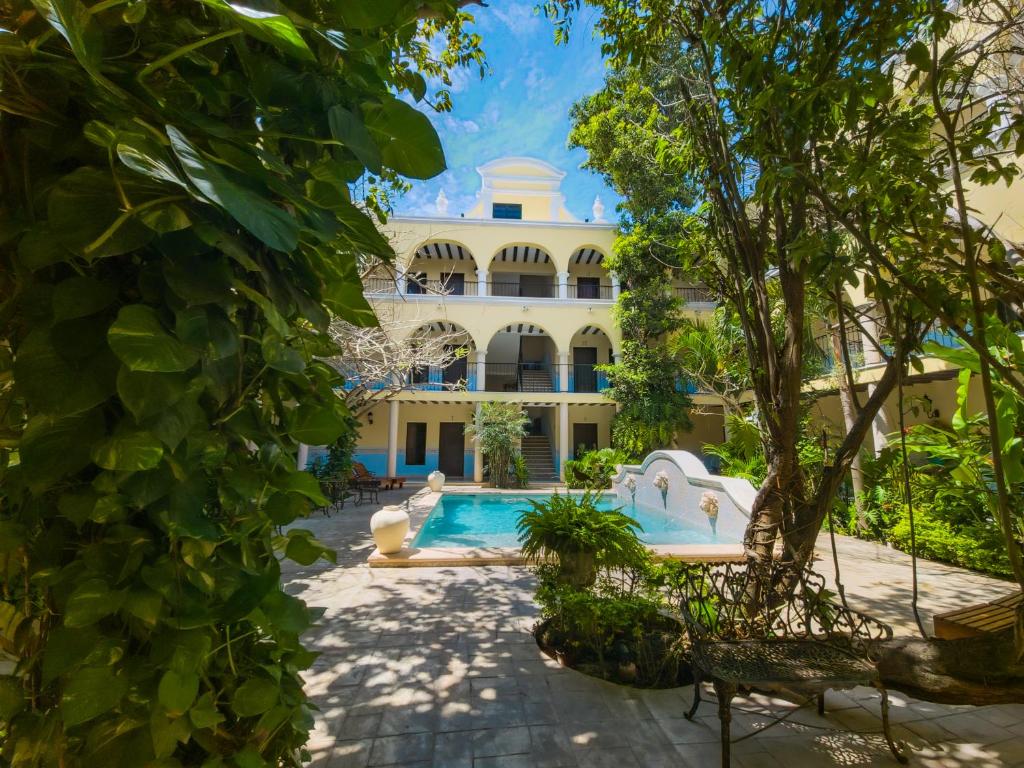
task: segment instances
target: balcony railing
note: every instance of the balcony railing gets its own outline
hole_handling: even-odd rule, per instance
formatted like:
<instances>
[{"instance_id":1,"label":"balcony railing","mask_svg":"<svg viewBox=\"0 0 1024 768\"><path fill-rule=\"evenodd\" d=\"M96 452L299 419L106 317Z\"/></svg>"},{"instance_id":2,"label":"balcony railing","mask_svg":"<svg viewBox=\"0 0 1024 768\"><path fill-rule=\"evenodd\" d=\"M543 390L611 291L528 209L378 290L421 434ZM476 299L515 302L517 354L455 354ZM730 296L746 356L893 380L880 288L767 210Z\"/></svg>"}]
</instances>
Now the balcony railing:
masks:
<instances>
[{"instance_id":1,"label":"balcony railing","mask_svg":"<svg viewBox=\"0 0 1024 768\"><path fill-rule=\"evenodd\" d=\"M676 298L680 298L686 303L715 303L718 301L706 286L678 286L672 288L672 295Z\"/></svg>"},{"instance_id":2,"label":"balcony railing","mask_svg":"<svg viewBox=\"0 0 1024 768\"><path fill-rule=\"evenodd\" d=\"M484 283L485 296L553 299L559 297L559 287L553 280L549 283L522 283L516 280L489 280ZM479 297L480 284L476 279L456 280L416 280L410 277L406 281L405 295L470 296ZM566 286L568 299L589 300L610 300L614 298L612 285L571 284ZM365 293L392 295L400 295L399 283L393 278L370 277L363 280Z\"/></svg>"},{"instance_id":3,"label":"balcony railing","mask_svg":"<svg viewBox=\"0 0 1024 768\"><path fill-rule=\"evenodd\" d=\"M535 363L485 363L485 390L492 392L562 392L563 365L541 362ZM608 378L606 373L597 369L593 364L569 364L566 371L567 387L564 391L575 393L596 393L608 388Z\"/></svg>"},{"instance_id":4,"label":"balcony railing","mask_svg":"<svg viewBox=\"0 0 1024 768\"><path fill-rule=\"evenodd\" d=\"M406 283L405 295L477 296L478 292L478 283L475 279L462 281L458 280L416 280L409 278ZM398 285L395 280L388 278L366 278L364 282L364 290L369 293L399 294Z\"/></svg>"},{"instance_id":5,"label":"balcony railing","mask_svg":"<svg viewBox=\"0 0 1024 768\"><path fill-rule=\"evenodd\" d=\"M570 284L567 286L568 292L568 297L572 299L607 300L613 299L613 286L601 284L584 283L582 284Z\"/></svg>"},{"instance_id":6,"label":"balcony railing","mask_svg":"<svg viewBox=\"0 0 1024 768\"><path fill-rule=\"evenodd\" d=\"M809 378L833 373L836 369L833 339L831 334L825 334L814 338L814 347L807 351L808 369L805 373ZM848 335L846 355L852 369L864 368L868 363L865 356L865 343L859 333L855 332ZM924 335L922 342L933 342L943 347L954 348L961 346L961 342L956 335L942 329L933 329ZM887 355L893 354L895 350L892 344L886 341L881 341L882 351ZM881 355L876 355L874 360L881 361Z\"/></svg>"},{"instance_id":7,"label":"balcony railing","mask_svg":"<svg viewBox=\"0 0 1024 768\"><path fill-rule=\"evenodd\" d=\"M502 297L558 298L558 287L553 283L529 283L523 284L517 281L509 280L493 280L488 283L491 296Z\"/></svg>"}]
</instances>

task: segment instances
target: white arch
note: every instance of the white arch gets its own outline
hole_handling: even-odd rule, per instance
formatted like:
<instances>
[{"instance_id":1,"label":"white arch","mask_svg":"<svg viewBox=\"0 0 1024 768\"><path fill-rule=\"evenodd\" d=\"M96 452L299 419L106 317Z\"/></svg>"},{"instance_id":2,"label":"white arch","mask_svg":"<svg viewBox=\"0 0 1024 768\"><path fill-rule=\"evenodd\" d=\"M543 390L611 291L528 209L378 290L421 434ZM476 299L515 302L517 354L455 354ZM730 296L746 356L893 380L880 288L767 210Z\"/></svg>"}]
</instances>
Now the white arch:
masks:
<instances>
[{"instance_id":1,"label":"white arch","mask_svg":"<svg viewBox=\"0 0 1024 768\"><path fill-rule=\"evenodd\" d=\"M528 265L550 265L552 274L556 274L558 270L555 258L550 248L535 242L519 241L511 241L498 246L485 264L480 266L490 272L494 263L512 263ZM527 259L522 260L522 249L528 249ZM538 261L536 252L543 254L544 258ZM504 259L499 259L504 253Z\"/></svg>"},{"instance_id":2,"label":"white arch","mask_svg":"<svg viewBox=\"0 0 1024 768\"><path fill-rule=\"evenodd\" d=\"M453 238L433 236L419 241L403 254L402 265L407 267L419 257L427 261L435 261L440 264L471 263L474 269L482 268L472 249L462 241ZM425 258L419 254L421 250L437 246L440 251L440 256L431 250L432 255ZM453 251L452 258L448 258L448 247L453 247L461 250L467 258L458 258L457 252Z\"/></svg>"},{"instance_id":3,"label":"white arch","mask_svg":"<svg viewBox=\"0 0 1024 768\"><path fill-rule=\"evenodd\" d=\"M464 335L468 341L471 350L481 349L479 341L474 334L461 324L452 322L444 318L439 317L434 319L428 320L419 323L407 334L410 336L417 334L425 330L429 332L437 332L454 333Z\"/></svg>"}]
</instances>

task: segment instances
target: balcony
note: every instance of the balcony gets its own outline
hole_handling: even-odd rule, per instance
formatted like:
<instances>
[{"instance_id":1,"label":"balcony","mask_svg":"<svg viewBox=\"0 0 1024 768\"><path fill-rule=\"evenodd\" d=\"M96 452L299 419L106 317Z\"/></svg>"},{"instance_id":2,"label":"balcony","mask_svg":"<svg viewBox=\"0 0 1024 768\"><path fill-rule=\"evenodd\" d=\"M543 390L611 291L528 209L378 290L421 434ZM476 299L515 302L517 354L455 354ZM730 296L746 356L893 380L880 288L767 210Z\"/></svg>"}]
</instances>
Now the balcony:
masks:
<instances>
[{"instance_id":1,"label":"balcony","mask_svg":"<svg viewBox=\"0 0 1024 768\"><path fill-rule=\"evenodd\" d=\"M700 285L691 285L687 286L673 286L671 290L673 297L681 299L685 303L717 303L717 299L706 286Z\"/></svg>"},{"instance_id":2,"label":"balcony","mask_svg":"<svg viewBox=\"0 0 1024 768\"><path fill-rule=\"evenodd\" d=\"M558 298L558 287L548 278L530 280L493 280L486 283L490 296L505 297Z\"/></svg>"},{"instance_id":3,"label":"balcony","mask_svg":"<svg viewBox=\"0 0 1024 768\"><path fill-rule=\"evenodd\" d=\"M405 295L463 296L478 296L478 281L453 280L449 278L448 280L407 280ZM365 293L396 295L400 294L396 280L389 278L365 278L364 283L364 289Z\"/></svg>"},{"instance_id":4,"label":"balcony","mask_svg":"<svg viewBox=\"0 0 1024 768\"><path fill-rule=\"evenodd\" d=\"M805 377L809 379L834 373L836 369L833 339L831 333L815 337L813 346L807 350L805 356L808 362ZM882 355L878 354L870 355L871 349L865 349L864 341L857 331L848 334L845 357L849 362L852 369L859 369L878 362L882 362ZM957 335L941 329L932 329L923 336L922 343L931 342L945 348L956 348L962 345ZM894 352L894 347L887 341L880 341L884 352L887 356Z\"/></svg>"},{"instance_id":5,"label":"balcony","mask_svg":"<svg viewBox=\"0 0 1024 768\"><path fill-rule=\"evenodd\" d=\"M613 300L615 297L613 293L613 286L610 284L588 283L575 283L567 285L567 290L568 298L573 299L596 300Z\"/></svg>"},{"instance_id":6,"label":"balcony","mask_svg":"<svg viewBox=\"0 0 1024 768\"><path fill-rule=\"evenodd\" d=\"M494 392L542 392L551 393L564 391L572 393L598 393L608 388L608 378L606 373L589 364L581 364L565 366L547 363L486 363L482 366L485 371L485 391ZM562 388L563 368L566 368L567 388Z\"/></svg>"},{"instance_id":7,"label":"balcony","mask_svg":"<svg viewBox=\"0 0 1024 768\"><path fill-rule=\"evenodd\" d=\"M487 296L514 298L560 299L560 286L551 278L532 280L493 279L481 283L476 280L460 279L464 275L451 275L448 280L432 279L407 279L404 294L399 289L398 283L395 279L383 277L364 278L364 290L366 294L394 296L402 295L409 296L477 297ZM565 286L567 299L585 301L612 301L615 297L615 289L611 284L573 283Z\"/></svg>"}]
</instances>

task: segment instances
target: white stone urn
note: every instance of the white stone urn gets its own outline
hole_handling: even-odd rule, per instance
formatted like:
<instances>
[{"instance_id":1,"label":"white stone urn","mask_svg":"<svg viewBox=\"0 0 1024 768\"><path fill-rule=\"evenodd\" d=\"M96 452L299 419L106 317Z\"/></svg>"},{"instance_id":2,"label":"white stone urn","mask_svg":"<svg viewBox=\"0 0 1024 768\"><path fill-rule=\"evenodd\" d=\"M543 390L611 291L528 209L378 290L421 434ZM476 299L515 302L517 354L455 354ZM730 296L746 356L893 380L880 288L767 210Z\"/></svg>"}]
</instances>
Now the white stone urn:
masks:
<instances>
[{"instance_id":1,"label":"white stone urn","mask_svg":"<svg viewBox=\"0 0 1024 768\"><path fill-rule=\"evenodd\" d=\"M441 492L447 477L442 472L435 470L430 473L427 477L427 484L430 490L434 492Z\"/></svg>"},{"instance_id":2,"label":"white stone urn","mask_svg":"<svg viewBox=\"0 0 1024 768\"><path fill-rule=\"evenodd\" d=\"M400 508L384 508L373 514L370 521L371 532L380 553L385 554L392 554L400 551L410 526L410 519L408 514Z\"/></svg>"}]
</instances>

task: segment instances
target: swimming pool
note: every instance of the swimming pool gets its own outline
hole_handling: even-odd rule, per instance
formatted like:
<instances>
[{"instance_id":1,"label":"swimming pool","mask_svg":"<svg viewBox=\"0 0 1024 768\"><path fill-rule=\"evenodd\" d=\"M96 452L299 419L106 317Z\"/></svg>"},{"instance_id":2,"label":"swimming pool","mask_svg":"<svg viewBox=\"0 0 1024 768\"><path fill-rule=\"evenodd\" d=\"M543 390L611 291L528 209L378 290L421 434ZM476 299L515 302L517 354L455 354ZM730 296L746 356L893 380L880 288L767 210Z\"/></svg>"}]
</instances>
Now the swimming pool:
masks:
<instances>
[{"instance_id":1,"label":"swimming pool","mask_svg":"<svg viewBox=\"0 0 1024 768\"><path fill-rule=\"evenodd\" d=\"M527 500L544 498L546 494L484 493L446 493L441 497L424 522L412 543L413 548L439 548L454 547L519 549L516 527L520 513L529 507ZM736 544L739 538L713 534L705 516L697 511L682 513L639 504L635 506L625 504L610 493L601 497L599 508L607 510L623 507L623 511L638 521L643 529L639 534L640 539L649 545Z\"/></svg>"}]
</instances>

